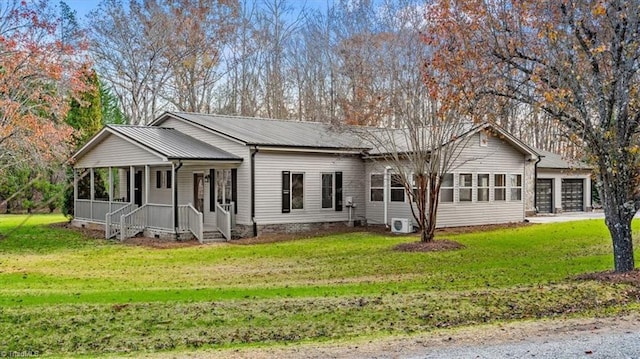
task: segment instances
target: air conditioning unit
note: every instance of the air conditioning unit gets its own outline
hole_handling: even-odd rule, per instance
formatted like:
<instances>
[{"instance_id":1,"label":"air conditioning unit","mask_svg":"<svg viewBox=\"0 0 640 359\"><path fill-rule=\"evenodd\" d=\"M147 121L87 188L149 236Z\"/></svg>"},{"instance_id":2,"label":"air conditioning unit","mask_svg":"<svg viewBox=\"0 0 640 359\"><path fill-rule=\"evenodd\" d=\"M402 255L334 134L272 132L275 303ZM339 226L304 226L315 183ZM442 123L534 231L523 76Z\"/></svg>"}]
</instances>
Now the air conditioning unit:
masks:
<instances>
[{"instance_id":1,"label":"air conditioning unit","mask_svg":"<svg viewBox=\"0 0 640 359\"><path fill-rule=\"evenodd\" d=\"M411 233L413 230L412 225L410 220L406 218L392 218L391 223L391 229L393 233Z\"/></svg>"}]
</instances>

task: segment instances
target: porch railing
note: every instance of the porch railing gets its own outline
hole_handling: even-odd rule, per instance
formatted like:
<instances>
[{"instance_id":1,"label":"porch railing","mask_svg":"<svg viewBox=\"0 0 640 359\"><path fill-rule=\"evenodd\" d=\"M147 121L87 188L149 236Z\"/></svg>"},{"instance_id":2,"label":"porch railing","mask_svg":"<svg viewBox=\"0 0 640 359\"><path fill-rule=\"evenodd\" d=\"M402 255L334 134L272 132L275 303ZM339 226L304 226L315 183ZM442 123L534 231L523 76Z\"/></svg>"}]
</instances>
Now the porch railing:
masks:
<instances>
[{"instance_id":1,"label":"porch railing","mask_svg":"<svg viewBox=\"0 0 640 359\"><path fill-rule=\"evenodd\" d=\"M83 199L76 199L76 213L74 213L74 217L78 219L82 219L87 220L94 222L103 223L105 220L106 214L110 212L110 201L91 200ZM112 205L116 203L111 202Z\"/></svg>"},{"instance_id":2,"label":"porch railing","mask_svg":"<svg viewBox=\"0 0 640 359\"><path fill-rule=\"evenodd\" d=\"M230 209L233 209L230 203L224 205L220 204L216 204L216 212L217 228L227 240L231 240L231 234L232 224L231 213Z\"/></svg>"},{"instance_id":3,"label":"porch railing","mask_svg":"<svg viewBox=\"0 0 640 359\"><path fill-rule=\"evenodd\" d=\"M229 202L231 203L219 204L224 210L228 212L231 218L231 228L234 228L236 224L235 207L235 202Z\"/></svg>"},{"instance_id":4,"label":"porch railing","mask_svg":"<svg viewBox=\"0 0 640 359\"><path fill-rule=\"evenodd\" d=\"M112 204L112 209L116 208L114 211L106 214L105 225L105 234L106 240L115 236L119 233L121 224L120 217L124 215L128 214L138 206L133 203L129 203L117 202Z\"/></svg>"},{"instance_id":5,"label":"porch railing","mask_svg":"<svg viewBox=\"0 0 640 359\"><path fill-rule=\"evenodd\" d=\"M121 241L131 237L144 230L146 226L147 220L147 205L143 205L127 214L120 217L120 239Z\"/></svg>"},{"instance_id":6,"label":"porch railing","mask_svg":"<svg viewBox=\"0 0 640 359\"><path fill-rule=\"evenodd\" d=\"M186 205L182 205L178 206L178 230L186 232L187 231L191 232L201 243L203 239L204 226L203 221L203 214L197 210L190 204Z\"/></svg>"}]
</instances>

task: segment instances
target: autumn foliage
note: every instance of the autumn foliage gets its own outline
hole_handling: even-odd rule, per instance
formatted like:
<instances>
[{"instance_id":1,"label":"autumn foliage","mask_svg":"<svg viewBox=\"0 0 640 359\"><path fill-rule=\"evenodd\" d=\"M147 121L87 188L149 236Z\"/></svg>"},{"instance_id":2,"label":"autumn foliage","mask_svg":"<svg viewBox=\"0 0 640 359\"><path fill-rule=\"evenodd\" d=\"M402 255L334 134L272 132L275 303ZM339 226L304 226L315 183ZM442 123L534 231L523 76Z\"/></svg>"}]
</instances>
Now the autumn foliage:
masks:
<instances>
[{"instance_id":1,"label":"autumn foliage","mask_svg":"<svg viewBox=\"0 0 640 359\"><path fill-rule=\"evenodd\" d=\"M63 122L68 108L68 96L82 89L86 86L76 75L85 65L78 48L61 42L56 36L57 22L56 17L51 17L45 2L13 2L0 3L0 149L3 164L30 161L42 163L50 160L68 156L67 142L73 130Z\"/></svg>"},{"instance_id":2,"label":"autumn foliage","mask_svg":"<svg viewBox=\"0 0 640 359\"><path fill-rule=\"evenodd\" d=\"M630 222L640 207L640 154L638 148L640 125L640 60L640 1L539 0L533 1L496 0L492 1L474 0L461 1L437 0L428 7L425 43L434 51L426 64L447 81L447 87L439 86L437 79L426 79L432 91L445 91L448 101L460 101L462 94L474 104L469 113L492 120L501 101L507 99L541 111L552 118L562 131L561 140L580 146L597 173L596 186L599 190L613 242L616 271L628 271L634 268L633 251Z\"/></svg>"}]
</instances>

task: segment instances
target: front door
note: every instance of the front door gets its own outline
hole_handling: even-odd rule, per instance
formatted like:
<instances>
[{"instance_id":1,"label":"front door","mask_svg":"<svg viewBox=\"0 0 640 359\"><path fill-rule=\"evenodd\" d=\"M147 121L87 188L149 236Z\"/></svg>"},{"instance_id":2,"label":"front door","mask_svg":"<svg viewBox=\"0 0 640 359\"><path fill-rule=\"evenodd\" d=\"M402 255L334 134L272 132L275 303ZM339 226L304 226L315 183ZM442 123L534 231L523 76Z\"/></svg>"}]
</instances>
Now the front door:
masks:
<instances>
[{"instance_id":1,"label":"front door","mask_svg":"<svg viewBox=\"0 0 640 359\"><path fill-rule=\"evenodd\" d=\"M139 206L142 206L142 171L136 171L134 175L134 203ZM127 171L126 180L127 187L126 198L126 202L131 202L130 193L131 186L130 175L130 171Z\"/></svg>"},{"instance_id":2,"label":"front door","mask_svg":"<svg viewBox=\"0 0 640 359\"><path fill-rule=\"evenodd\" d=\"M194 206L199 212L204 212L204 177L203 173L194 173L193 178L193 182L194 186L193 190Z\"/></svg>"},{"instance_id":3,"label":"front door","mask_svg":"<svg viewBox=\"0 0 640 359\"><path fill-rule=\"evenodd\" d=\"M538 179L536 186L536 202L537 208L539 213L552 213L553 209L553 193L552 189L553 179Z\"/></svg>"}]
</instances>

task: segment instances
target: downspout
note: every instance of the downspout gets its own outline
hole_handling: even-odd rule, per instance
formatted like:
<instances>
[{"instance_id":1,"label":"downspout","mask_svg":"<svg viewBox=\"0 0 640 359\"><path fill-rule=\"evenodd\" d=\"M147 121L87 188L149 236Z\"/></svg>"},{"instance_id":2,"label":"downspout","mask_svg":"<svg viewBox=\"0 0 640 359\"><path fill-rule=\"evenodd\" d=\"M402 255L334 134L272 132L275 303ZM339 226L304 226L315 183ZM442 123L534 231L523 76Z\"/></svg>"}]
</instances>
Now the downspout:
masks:
<instances>
[{"instance_id":1,"label":"downspout","mask_svg":"<svg viewBox=\"0 0 640 359\"><path fill-rule=\"evenodd\" d=\"M253 228L253 235L255 238L258 234L257 223L255 219L255 156L259 151L258 147L254 145L254 149L251 153L250 161L251 173L250 185L251 197L251 217Z\"/></svg>"},{"instance_id":2,"label":"downspout","mask_svg":"<svg viewBox=\"0 0 640 359\"><path fill-rule=\"evenodd\" d=\"M538 212L537 199L537 185L538 169L537 167L539 163L542 159L542 156L538 155L538 158L534 165L534 210L537 214Z\"/></svg>"},{"instance_id":3,"label":"downspout","mask_svg":"<svg viewBox=\"0 0 640 359\"><path fill-rule=\"evenodd\" d=\"M172 182L174 194L174 204L173 202L174 210L174 230L176 237L177 240L178 236L178 225L179 221L178 214L178 184L177 175L178 171L183 165L183 164L180 159L177 167L175 167L173 174Z\"/></svg>"},{"instance_id":4,"label":"downspout","mask_svg":"<svg viewBox=\"0 0 640 359\"><path fill-rule=\"evenodd\" d=\"M384 170L383 186L383 198L384 218L384 222L385 226L388 230L389 227L388 214L388 206L389 188L388 190L389 184L389 172L392 168L390 166L386 166Z\"/></svg>"}]
</instances>

